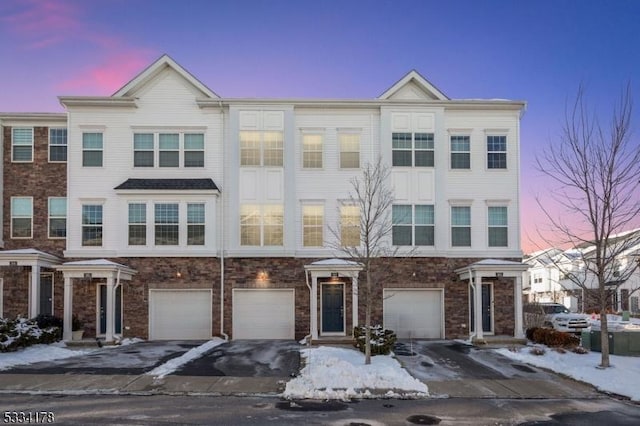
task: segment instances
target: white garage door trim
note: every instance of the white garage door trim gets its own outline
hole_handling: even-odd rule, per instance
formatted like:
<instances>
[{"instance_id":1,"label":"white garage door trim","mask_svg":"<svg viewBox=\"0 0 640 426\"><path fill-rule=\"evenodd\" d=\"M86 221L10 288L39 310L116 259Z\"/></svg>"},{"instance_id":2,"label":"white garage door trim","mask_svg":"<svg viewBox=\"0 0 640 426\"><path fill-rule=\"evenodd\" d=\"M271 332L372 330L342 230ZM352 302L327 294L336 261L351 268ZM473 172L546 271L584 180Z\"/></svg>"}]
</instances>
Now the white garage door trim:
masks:
<instances>
[{"instance_id":1,"label":"white garage door trim","mask_svg":"<svg viewBox=\"0 0 640 426\"><path fill-rule=\"evenodd\" d=\"M232 339L295 339L295 289L233 289L232 316ZM264 304L255 304L261 300Z\"/></svg>"},{"instance_id":2,"label":"white garage door trim","mask_svg":"<svg viewBox=\"0 0 640 426\"><path fill-rule=\"evenodd\" d=\"M212 335L212 290L208 289L149 289L149 340L193 340L210 339ZM181 306L181 302L188 302L187 306ZM162 302L169 303L163 307Z\"/></svg>"},{"instance_id":3,"label":"white garage door trim","mask_svg":"<svg viewBox=\"0 0 640 426\"><path fill-rule=\"evenodd\" d=\"M384 327L395 331L399 338L406 338L410 337L417 338L444 338L444 289L406 288L388 288L383 290L383 319ZM393 294L401 294L405 297L412 293L411 301L415 301L419 299L419 294L431 296L436 293L438 294L437 300L439 312L433 312L434 305L430 308L419 312L424 314L423 318L426 324L430 321L439 321L439 327L437 327L437 333L434 333L434 328L429 329L426 327L421 331L409 333L397 326L396 322L390 317L396 312L392 312ZM404 313L410 315L416 311L406 311L406 305ZM410 319L416 321L415 317Z\"/></svg>"}]
</instances>

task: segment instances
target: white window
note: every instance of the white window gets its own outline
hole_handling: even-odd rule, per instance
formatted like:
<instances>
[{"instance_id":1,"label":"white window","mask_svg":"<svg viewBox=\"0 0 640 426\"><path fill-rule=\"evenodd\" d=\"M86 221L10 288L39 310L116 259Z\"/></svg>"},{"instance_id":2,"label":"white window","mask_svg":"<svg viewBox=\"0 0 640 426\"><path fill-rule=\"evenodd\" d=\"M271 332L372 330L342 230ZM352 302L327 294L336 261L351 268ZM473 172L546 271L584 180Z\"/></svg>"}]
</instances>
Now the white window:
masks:
<instances>
[{"instance_id":1,"label":"white window","mask_svg":"<svg viewBox=\"0 0 640 426\"><path fill-rule=\"evenodd\" d=\"M469 206L451 206L451 243L453 247L471 247L471 210Z\"/></svg>"},{"instance_id":2,"label":"white window","mask_svg":"<svg viewBox=\"0 0 640 426\"><path fill-rule=\"evenodd\" d=\"M184 167L204 167L204 134L200 133L189 133L184 135Z\"/></svg>"},{"instance_id":3,"label":"white window","mask_svg":"<svg viewBox=\"0 0 640 426\"><path fill-rule=\"evenodd\" d=\"M451 169L470 169L470 136L451 136L450 141Z\"/></svg>"},{"instance_id":4,"label":"white window","mask_svg":"<svg viewBox=\"0 0 640 426\"><path fill-rule=\"evenodd\" d=\"M11 238L32 238L33 224L33 197L11 197Z\"/></svg>"},{"instance_id":5,"label":"white window","mask_svg":"<svg viewBox=\"0 0 640 426\"><path fill-rule=\"evenodd\" d=\"M339 133L340 155L340 169L356 169L360 167L360 134L352 133Z\"/></svg>"},{"instance_id":6,"label":"white window","mask_svg":"<svg viewBox=\"0 0 640 426\"><path fill-rule=\"evenodd\" d=\"M508 247L508 222L507 207L501 206L496 207L490 206L488 209L488 243L489 247Z\"/></svg>"},{"instance_id":7,"label":"white window","mask_svg":"<svg viewBox=\"0 0 640 426\"><path fill-rule=\"evenodd\" d=\"M103 205L82 205L82 246L102 246L103 232Z\"/></svg>"},{"instance_id":8,"label":"white window","mask_svg":"<svg viewBox=\"0 0 640 426\"><path fill-rule=\"evenodd\" d=\"M131 246L142 245L142 246L146 245L147 239L146 213L147 205L144 203L128 203L128 244Z\"/></svg>"},{"instance_id":9,"label":"white window","mask_svg":"<svg viewBox=\"0 0 640 426\"><path fill-rule=\"evenodd\" d=\"M240 162L241 166L273 166L282 167L283 163L283 135L282 131L259 131L248 130L239 132L240 144Z\"/></svg>"},{"instance_id":10,"label":"white window","mask_svg":"<svg viewBox=\"0 0 640 426\"><path fill-rule=\"evenodd\" d=\"M134 167L154 167L154 134L150 133L134 133Z\"/></svg>"},{"instance_id":11,"label":"white window","mask_svg":"<svg viewBox=\"0 0 640 426\"><path fill-rule=\"evenodd\" d=\"M303 247L319 247L323 246L324 207L320 205L302 205L303 235Z\"/></svg>"},{"instance_id":12,"label":"white window","mask_svg":"<svg viewBox=\"0 0 640 426\"><path fill-rule=\"evenodd\" d=\"M340 210L341 220L340 225L341 245L344 247L355 247L360 246L360 210L358 206L352 205L341 205Z\"/></svg>"},{"instance_id":13,"label":"white window","mask_svg":"<svg viewBox=\"0 0 640 426\"><path fill-rule=\"evenodd\" d=\"M49 162L67 162L67 128L49 128Z\"/></svg>"},{"instance_id":14,"label":"white window","mask_svg":"<svg viewBox=\"0 0 640 426\"><path fill-rule=\"evenodd\" d=\"M283 227L284 223L283 216L283 205L242 205L240 209L240 244L243 246L283 246Z\"/></svg>"},{"instance_id":15,"label":"white window","mask_svg":"<svg viewBox=\"0 0 640 426\"><path fill-rule=\"evenodd\" d=\"M82 163L83 167L103 167L103 133L82 133Z\"/></svg>"},{"instance_id":16,"label":"white window","mask_svg":"<svg viewBox=\"0 0 640 426\"><path fill-rule=\"evenodd\" d=\"M175 133L165 134L160 133L159 136L159 167L179 167L180 142L179 139L179 134Z\"/></svg>"},{"instance_id":17,"label":"white window","mask_svg":"<svg viewBox=\"0 0 640 426\"><path fill-rule=\"evenodd\" d=\"M507 149L506 136L503 135L497 136L488 135L487 138L487 168L492 169L507 169L507 160L506 153Z\"/></svg>"},{"instance_id":18,"label":"white window","mask_svg":"<svg viewBox=\"0 0 640 426\"><path fill-rule=\"evenodd\" d=\"M407 246L434 246L434 205L392 205L392 244L398 246L402 245Z\"/></svg>"},{"instance_id":19,"label":"white window","mask_svg":"<svg viewBox=\"0 0 640 426\"><path fill-rule=\"evenodd\" d=\"M202 203L189 203L187 206L187 245L205 245L205 205Z\"/></svg>"},{"instance_id":20,"label":"white window","mask_svg":"<svg viewBox=\"0 0 640 426\"><path fill-rule=\"evenodd\" d=\"M392 165L396 167L434 167L434 137L433 133L394 132L392 135Z\"/></svg>"},{"instance_id":21,"label":"white window","mask_svg":"<svg viewBox=\"0 0 640 426\"><path fill-rule=\"evenodd\" d=\"M154 215L155 221L155 245L179 245L179 205L176 203L158 203L154 205L155 211Z\"/></svg>"},{"instance_id":22,"label":"white window","mask_svg":"<svg viewBox=\"0 0 640 426\"><path fill-rule=\"evenodd\" d=\"M67 208L66 197L49 197L48 202L48 234L49 238L66 238Z\"/></svg>"},{"instance_id":23,"label":"white window","mask_svg":"<svg viewBox=\"0 0 640 426\"><path fill-rule=\"evenodd\" d=\"M34 128L12 128L12 162L33 162L34 135Z\"/></svg>"},{"instance_id":24,"label":"white window","mask_svg":"<svg viewBox=\"0 0 640 426\"><path fill-rule=\"evenodd\" d=\"M319 134L310 134L306 133L302 135L302 165L304 169L321 169L323 166L323 136Z\"/></svg>"}]
</instances>

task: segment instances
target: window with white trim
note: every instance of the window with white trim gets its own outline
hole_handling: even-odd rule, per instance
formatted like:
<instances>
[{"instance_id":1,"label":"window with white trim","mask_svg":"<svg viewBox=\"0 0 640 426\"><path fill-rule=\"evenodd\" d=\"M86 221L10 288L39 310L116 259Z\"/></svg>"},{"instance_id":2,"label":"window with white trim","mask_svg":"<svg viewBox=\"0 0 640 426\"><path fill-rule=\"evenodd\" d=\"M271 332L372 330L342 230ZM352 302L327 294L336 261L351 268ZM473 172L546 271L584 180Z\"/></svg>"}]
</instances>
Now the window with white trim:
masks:
<instances>
[{"instance_id":1,"label":"window with white trim","mask_svg":"<svg viewBox=\"0 0 640 426\"><path fill-rule=\"evenodd\" d=\"M67 208L66 197L48 197L48 238L66 238Z\"/></svg>"},{"instance_id":2,"label":"window with white trim","mask_svg":"<svg viewBox=\"0 0 640 426\"><path fill-rule=\"evenodd\" d=\"M488 247L508 247L508 214L506 206L488 206Z\"/></svg>"},{"instance_id":3,"label":"window with white trim","mask_svg":"<svg viewBox=\"0 0 640 426\"><path fill-rule=\"evenodd\" d=\"M507 169L507 144L505 135L487 135L487 169Z\"/></svg>"},{"instance_id":4,"label":"window with white trim","mask_svg":"<svg viewBox=\"0 0 640 426\"><path fill-rule=\"evenodd\" d=\"M158 135L159 147L159 159L158 161L159 167L179 167L180 141L178 133L161 133Z\"/></svg>"},{"instance_id":5,"label":"window with white trim","mask_svg":"<svg viewBox=\"0 0 640 426\"><path fill-rule=\"evenodd\" d=\"M454 247L471 247L471 210L470 206L451 206L451 245Z\"/></svg>"},{"instance_id":6,"label":"window with white trim","mask_svg":"<svg viewBox=\"0 0 640 426\"><path fill-rule=\"evenodd\" d=\"M33 162L34 137L34 128L18 128L14 127L12 130L12 162Z\"/></svg>"},{"instance_id":7,"label":"window with white trim","mask_svg":"<svg viewBox=\"0 0 640 426\"><path fill-rule=\"evenodd\" d=\"M86 204L88 205L82 205L82 246L102 246L103 236L103 205Z\"/></svg>"},{"instance_id":8,"label":"window with white trim","mask_svg":"<svg viewBox=\"0 0 640 426\"><path fill-rule=\"evenodd\" d=\"M155 245L179 245L179 207L178 203L156 203L154 206L154 215Z\"/></svg>"},{"instance_id":9,"label":"window with white trim","mask_svg":"<svg viewBox=\"0 0 640 426\"><path fill-rule=\"evenodd\" d=\"M144 246L147 242L147 228L146 211L147 207L146 203L128 203L128 245L133 246Z\"/></svg>"},{"instance_id":10,"label":"window with white trim","mask_svg":"<svg viewBox=\"0 0 640 426\"><path fill-rule=\"evenodd\" d=\"M340 150L340 169L356 169L360 168L360 134L356 133L349 133L343 132L338 135Z\"/></svg>"},{"instance_id":11,"label":"window with white trim","mask_svg":"<svg viewBox=\"0 0 640 426\"><path fill-rule=\"evenodd\" d=\"M49 162L67 162L67 146L68 132L66 128L49 128Z\"/></svg>"},{"instance_id":12,"label":"window with white trim","mask_svg":"<svg viewBox=\"0 0 640 426\"><path fill-rule=\"evenodd\" d=\"M470 136L456 135L452 135L450 138L451 169L470 169Z\"/></svg>"},{"instance_id":13,"label":"window with white trim","mask_svg":"<svg viewBox=\"0 0 640 426\"><path fill-rule=\"evenodd\" d=\"M302 208L303 236L303 247L322 247L324 241L323 237L324 215L324 206L320 205L303 205Z\"/></svg>"},{"instance_id":14,"label":"window with white trim","mask_svg":"<svg viewBox=\"0 0 640 426\"><path fill-rule=\"evenodd\" d=\"M11 238L32 238L33 228L33 197L11 197Z\"/></svg>"},{"instance_id":15,"label":"window with white trim","mask_svg":"<svg viewBox=\"0 0 640 426\"><path fill-rule=\"evenodd\" d=\"M184 133L184 167L204 167L204 134L200 133Z\"/></svg>"},{"instance_id":16,"label":"window with white trim","mask_svg":"<svg viewBox=\"0 0 640 426\"><path fill-rule=\"evenodd\" d=\"M320 134L302 133L302 169L321 169L323 166L323 136Z\"/></svg>"},{"instance_id":17,"label":"window with white trim","mask_svg":"<svg viewBox=\"0 0 640 426\"><path fill-rule=\"evenodd\" d=\"M435 224L434 219L434 205L392 205L392 244L398 246L434 246L434 241Z\"/></svg>"},{"instance_id":18,"label":"window with white trim","mask_svg":"<svg viewBox=\"0 0 640 426\"><path fill-rule=\"evenodd\" d=\"M154 161L155 151L154 148L154 133L134 133L134 167L154 167Z\"/></svg>"},{"instance_id":19,"label":"window with white trim","mask_svg":"<svg viewBox=\"0 0 640 426\"><path fill-rule=\"evenodd\" d=\"M282 205L247 205L240 205L240 244L243 246L282 246L284 230L283 209Z\"/></svg>"},{"instance_id":20,"label":"window with white trim","mask_svg":"<svg viewBox=\"0 0 640 426\"><path fill-rule=\"evenodd\" d=\"M392 165L396 167L434 167L434 137L433 133L416 132L417 133L405 132L394 132L392 135Z\"/></svg>"},{"instance_id":21,"label":"window with white trim","mask_svg":"<svg viewBox=\"0 0 640 426\"><path fill-rule=\"evenodd\" d=\"M205 207L204 203L187 203L187 245L205 245Z\"/></svg>"},{"instance_id":22,"label":"window with white trim","mask_svg":"<svg viewBox=\"0 0 640 426\"><path fill-rule=\"evenodd\" d=\"M240 166L267 166L282 167L283 163L283 131L266 131L244 130L239 132L240 146Z\"/></svg>"},{"instance_id":23,"label":"window with white trim","mask_svg":"<svg viewBox=\"0 0 640 426\"><path fill-rule=\"evenodd\" d=\"M342 205L340 208L340 229L341 245L344 247L359 247L361 242L360 227L360 210L358 206L354 205Z\"/></svg>"},{"instance_id":24,"label":"window with white trim","mask_svg":"<svg viewBox=\"0 0 640 426\"><path fill-rule=\"evenodd\" d=\"M103 167L103 134L96 132L84 132L82 135L82 167Z\"/></svg>"}]
</instances>

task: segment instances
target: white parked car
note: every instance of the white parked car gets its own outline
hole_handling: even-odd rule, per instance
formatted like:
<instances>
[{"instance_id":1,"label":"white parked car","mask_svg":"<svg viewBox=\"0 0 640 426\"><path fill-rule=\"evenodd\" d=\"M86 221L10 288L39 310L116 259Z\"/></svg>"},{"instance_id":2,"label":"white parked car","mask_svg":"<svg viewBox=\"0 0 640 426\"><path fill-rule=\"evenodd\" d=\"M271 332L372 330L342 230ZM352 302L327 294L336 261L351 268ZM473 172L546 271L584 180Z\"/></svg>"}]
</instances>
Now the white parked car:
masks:
<instances>
[{"instance_id":1,"label":"white parked car","mask_svg":"<svg viewBox=\"0 0 640 426\"><path fill-rule=\"evenodd\" d=\"M574 333L578 333L590 327L589 315L576 313L571 313L564 305L556 303L540 303L538 304L544 313L544 326L551 327L559 331Z\"/></svg>"}]
</instances>

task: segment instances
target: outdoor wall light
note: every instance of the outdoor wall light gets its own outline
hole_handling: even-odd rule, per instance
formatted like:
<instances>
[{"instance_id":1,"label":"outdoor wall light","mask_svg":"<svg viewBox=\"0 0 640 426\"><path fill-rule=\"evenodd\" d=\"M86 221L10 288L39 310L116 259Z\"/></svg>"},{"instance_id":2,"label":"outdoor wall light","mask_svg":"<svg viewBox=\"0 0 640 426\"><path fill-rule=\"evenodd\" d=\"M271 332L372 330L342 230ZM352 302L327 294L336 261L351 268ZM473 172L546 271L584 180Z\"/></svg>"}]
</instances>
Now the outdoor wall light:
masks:
<instances>
[{"instance_id":1,"label":"outdoor wall light","mask_svg":"<svg viewBox=\"0 0 640 426\"><path fill-rule=\"evenodd\" d=\"M502 273L504 272L496 272L496 277L498 278L502 278L504 274Z\"/></svg>"},{"instance_id":2,"label":"outdoor wall light","mask_svg":"<svg viewBox=\"0 0 640 426\"><path fill-rule=\"evenodd\" d=\"M259 271L257 276L258 280L260 280L262 281L267 279L268 278L268 274L263 270L261 271Z\"/></svg>"},{"instance_id":3,"label":"outdoor wall light","mask_svg":"<svg viewBox=\"0 0 640 426\"><path fill-rule=\"evenodd\" d=\"M182 273L179 271L177 271L176 274L176 278L180 278L182 277Z\"/></svg>"}]
</instances>

